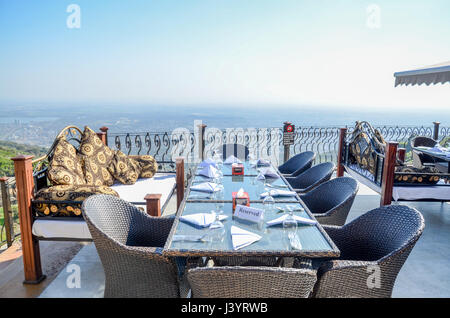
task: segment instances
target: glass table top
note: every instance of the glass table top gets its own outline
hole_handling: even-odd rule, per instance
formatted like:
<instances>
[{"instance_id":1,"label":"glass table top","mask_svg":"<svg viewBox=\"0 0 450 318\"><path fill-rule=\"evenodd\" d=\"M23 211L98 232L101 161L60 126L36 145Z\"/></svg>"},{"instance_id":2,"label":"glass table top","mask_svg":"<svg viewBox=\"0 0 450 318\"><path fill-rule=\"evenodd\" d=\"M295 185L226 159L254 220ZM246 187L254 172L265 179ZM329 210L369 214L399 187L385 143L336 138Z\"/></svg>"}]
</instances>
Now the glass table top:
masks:
<instances>
[{"instance_id":1,"label":"glass table top","mask_svg":"<svg viewBox=\"0 0 450 318\"><path fill-rule=\"evenodd\" d=\"M202 236L208 233L209 228L202 228L183 221L177 218L165 249L169 254L178 255L201 255L206 256L223 255L229 253L235 253L238 255L276 255L280 256L287 255L291 255L313 257L329 257L338 256L339 251L334 247L319 224L313 225L303 225L299 224L296 232L301 244L301 250L293 250L283 229L282 225L267 226L266 222L278 218L287 212L281 212L277 207L286 211L286 206L290 205L295 209L302 208L301 203L276 203L272 211L264 211L264 222L262 225L243 220L233 217L232 208L232 203L223 203L223 212L228 218L223 221L225 232L223 241L206 242L202 241L193 242L187 241L172 241L173 235ZM233 250L231 234L230 229L233 225L261 236L260 240L250 245L238 250ZM190 203L188 201L179 215L186 215L198 213L209 213L216 208L216 203ZM298 211L293 214L310 219L314 219L305 211ZM263 203L255 203L250 205L252 207L264 209Z\"/></svg>"}]
</instances>

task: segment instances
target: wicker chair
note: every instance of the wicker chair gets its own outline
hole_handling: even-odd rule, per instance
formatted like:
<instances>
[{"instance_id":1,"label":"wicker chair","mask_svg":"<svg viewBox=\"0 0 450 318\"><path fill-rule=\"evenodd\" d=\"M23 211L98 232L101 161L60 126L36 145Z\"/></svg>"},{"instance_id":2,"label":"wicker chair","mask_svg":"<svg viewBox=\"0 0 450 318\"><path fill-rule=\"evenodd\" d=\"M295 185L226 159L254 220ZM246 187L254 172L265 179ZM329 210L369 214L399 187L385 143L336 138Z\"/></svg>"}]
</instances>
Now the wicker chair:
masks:
<instances>
[{"instance_id":1,"label":"wicker chair","mask_svg":"<svg viewBox=\"0 0 450 318\"><path fill-rule=\"evenodd\" d=\"M227 158L232 155L244 161L248 159L249 153L249 149L245 145L239 144L224 144L222 148L222 152L223 160Z\"/></svg>"},{"instance_id":2,"label":"wicker chair","mask_svg":"<svg viewBox=\"0 0 450 318\"><path fill-rule=\"evenodd\" d=\"M300 174L311 167L313 162L315 158L315 153L311 151L307 151L301 153L294 156L278 167L280 173L292 176L296 176Z\"/></svg>"},{"instance_id":3,"label":"wicker chair","mask_svg":"<svg viewBox=\"0 0 450 318\"><path fill-rule=\"evenodd\" d=\"M413 149L412 152L413 162L413 166L417 168L422 168L427 165L430 166L434 166L436 160L432 157L419 151L417 151ZM422 146L429 147L434 147L437 143L438 142L433 139L428 137L422 136L417 136L411 140L411 146L414 147Z\"/></svg>"},{"instance_id":4,"label":"wicker chair","mask_svg":"<svg viewBox=\"0 0 450 318\"><path fill-rule=\"evenodd\" d=\"M341 251L341 256L339 260L328 261L322 264L318 271L318 281L314 289L313 297L391 297L393 288L397 275L424 229L424 220L422 216L417 210L402 205L392 205L378 208L370 211L342 227L324 226L324 228ZM379 280L375 277L379 274Z\"/></svg>"},{"instance_id":5,"label":"wicker chair","mask_svg":"<svg viewBox=\"0 0 450 318\"><path fill-rule=\"evenodd\" d=\"M105 273L105 297L187 297L188 290L187 281L180 278L175 260L162 256L161 253L174 219L162 217L152 217L142 212L134 206L119 198L106 195L94 195L85 200L82 206L83 215L91 234L103 266Z\"/></svg>"},{"instance_id":6,"label":"wicker chair","mask_svg":"<svg viewBox=\"0 0 450 318\"><path fill-rule=\"evenodd\" d=\"M246 266L200 267L189 269L187 277L192 290L192 296L195 298L307 298L310 294L316 281L316 271L310 269L296 268L297 264L294 262L294 268L278 267Z\"/></svg>"},{"instance_id":7,"label":"wicker chair","mask_svg":"<svg viewBox=\"0 0 450 318\"><path fill-rule=\"evenodd\" d=\"M334 163L329 162L325 162L312 167L295 177L286 177L286 179L294 189L297 193L305 193L311 190L316 187L320 184L329 180L331 177L335 168Z\"/></svg>"},{"instance_id":8,"label":"wicker chair","mask_svg":"<svg viewBox=\"0 0 450 318\"><path fill-rule=\"evenodd\" d=\"M306 194L300 195L300 197L313 214L319 223L330 225L337 225L339 226L345 224L346 220L355 198L358 190L358 184L355 179L348 177L340 177L328 181L320 185Z\"/></svg>"}]
</instances>

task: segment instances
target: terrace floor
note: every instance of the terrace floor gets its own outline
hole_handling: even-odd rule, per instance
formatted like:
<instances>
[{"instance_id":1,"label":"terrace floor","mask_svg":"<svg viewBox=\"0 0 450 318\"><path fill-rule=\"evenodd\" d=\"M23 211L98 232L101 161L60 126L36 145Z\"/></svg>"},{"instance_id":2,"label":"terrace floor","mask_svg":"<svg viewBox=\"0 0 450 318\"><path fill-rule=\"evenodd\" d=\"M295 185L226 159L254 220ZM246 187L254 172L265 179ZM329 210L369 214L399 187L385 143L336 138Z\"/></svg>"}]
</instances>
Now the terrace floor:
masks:
<instances>
[{"instance_id":1,"label":"terrace floor","mask_svg":"<svg viewBox=\"0 0 450 318\"><path fill-rule=\"evenodd\" d=\"M42 242L41 251L44 272L48 276L40 285L22 285L23 275L20 247L15 247L0 254L0 297L103 297L104 275L102 267L93 244L84 245L79 243L59 242ZM404 202L404 203L421 211L424 216L426 225L423 235L416 245L399 274L393 292L393 297L450 297L450 204L435 202ZM380 198L376 193L361 184L360 189L356 198L348 219L350 221L369 210L378 207ZM68 288L67 281L72 282L74 267L69 264L78 265L80 270L80 288ZM175 201L173 197L164 214L168 215L175 213Z\"/></svg>"}]
</instances>

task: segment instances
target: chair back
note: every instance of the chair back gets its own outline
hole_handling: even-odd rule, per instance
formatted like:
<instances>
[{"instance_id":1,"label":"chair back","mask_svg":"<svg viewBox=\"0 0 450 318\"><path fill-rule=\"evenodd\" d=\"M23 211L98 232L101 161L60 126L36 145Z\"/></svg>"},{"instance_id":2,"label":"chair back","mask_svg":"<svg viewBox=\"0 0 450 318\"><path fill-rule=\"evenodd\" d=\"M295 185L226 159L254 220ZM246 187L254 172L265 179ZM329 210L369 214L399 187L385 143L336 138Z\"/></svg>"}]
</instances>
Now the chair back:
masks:
<instances>
[{"instance_id":1,"label":"chair back","mask_svg":"<svg viewBox=\"0 0 450 318\"><path fill-rule=\"evenodd\" d=\"M247 146L240 144L236 143L234 144L224 144L222 147L222 156L224 161L227 158L232 155L243 161L247 160L249 154L249 150Z\"/></svg>"},{"instance_id":2,"label":"chair back","mask_svg":"<svg viewBox=\"0 0 450 318\"><path fill-rule=\"evenodd\" d=\"M301 190L301 192L305 192L309 191L317 186L322 183L329 180L331 177L335 168L334 163L330 162L326 162L314 166L308 169L294 178L295 179L288 180L295 190Z\"/></svg>"},{"instance_id":3,"label":"chair back","mask_svg":"<svg viewBox=\"0 0 450 318\"><path fill-rule=\"evenodd\" d=\"M422 146L429 147L434 147L437 143L437 141L431 138L424 136L417 136L411 140L411 146L414 147Z\"/></svg>"},{"instance_id":4,"label":"chair back","mask_svg":"<svg viewBox=\"0 0 450 318\"><path fill-rule=\"evenodd\" d=\"M227 266L222 267L198 267L189 270L187 276L192 292L193 298L307 298L312 290L316 280L316 272L309 269L285 268L279 267Z\"/></svg>"},{"instance_id":5,"label":"chair back","mask_svg":"<svg viewBox=\"0 0 450 318\"><path fill-rule=\"evenodd\" d=\"M404 250L410 250L422 234L425 225L423 217L416 209L401 205L391 205L374 209L366 213L344 226L343 229L352 240L348 242L349 246L342 246L341 254L341 258L346 259L353 259L380 262L390 257L400 256L405 259L409 253L408 251L405 258Z\"/></svg>"},{"instance_id":6,"label":"chair back","mask_svg":"<svg viewBox=\"0 0 450 318\"><path fill-rule=\"evenodd\" d=\"M321 224L335 225L339 226L345 224L349 212L356 196L358 189L358 184L356 180L350 177L340 177L324 182L306 194L300 196L303 201Z\"/></svg>"},{"instance_id":7,"label":"chair back","mask_svg":"<svg viewBox=\"0 0 450 318\"><path fill-rule=\"evenodd\" d=\"M300 174L311 167L313 162L315 158L315 153L312 151L305 151L294 156L278 167L279 171L283 174L289 174L292 176L296 176Z\"/></svg>"}]
</instances>

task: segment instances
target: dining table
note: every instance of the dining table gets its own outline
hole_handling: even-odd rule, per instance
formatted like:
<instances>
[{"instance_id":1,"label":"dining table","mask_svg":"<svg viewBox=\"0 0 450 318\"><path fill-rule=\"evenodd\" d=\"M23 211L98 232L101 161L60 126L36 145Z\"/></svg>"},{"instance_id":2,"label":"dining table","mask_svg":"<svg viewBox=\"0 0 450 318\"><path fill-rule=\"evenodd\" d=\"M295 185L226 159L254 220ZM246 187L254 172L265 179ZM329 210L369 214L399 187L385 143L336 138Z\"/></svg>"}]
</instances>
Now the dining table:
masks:
<instances>
[{"instance_id":1,"label":"dining table","mask_svg":"<svg viewBox=\"0 0 450 318\"><path fill-rule=\"evenodd\" d=\"M421 152L433 158L433 161L434 159L436 163L445 163L447 166L447 173L449 173L450 175L450 149L449 151L445 151L439 150L435 148L420 146L415 147L411 148L416 151Z\"/></svg>"},{"instance_id":2,"label":"dining table","mask_svg":"<svg viewBox=\"0 0 450 318\"><path fill-rule=\"evenodd\" d=\"M273 195L274 203L270 205L264 204L261 193L278 189L294 191L286 179L273 164L268 167L260 167L254 162L246 161L242 163L244 170L243 175L233 175L231 165L224 164L218 167L221 172L220 183L223 187L223 194L220 200L209 193L191 190L193 186L213 180L200 175L201 168L196 164L191 164L188 169L192 172L185 194L184 198L177 211L174 222L163 250L164 255L172 257L209 257L232 256L262 256L316 258L336 258L340 256L340 251L319 223L307 224L299 223L296 230L296 235L300 244L293 247L288 238L282 223L269 226L268 222L279 218L291 210L291 215L299 216L308 220L315 221L315 217L297 194L280 197ZM220 202L223 209L223 219L224 237L219 240L204 240L211 228L195 225L184 220L191 215L202 213L208 214L215 210ZM252 222L248 220L236 217L233 212L233 192L237 192L241 189L248 193L250 201L250 207L263 210L263 222ZM257 235L260 239L244 247L238 249L233 247L232 230L236 228ZM276 177L259 180L261 169L269 168L276 173Z\"/></svg>"}]
</instances>

